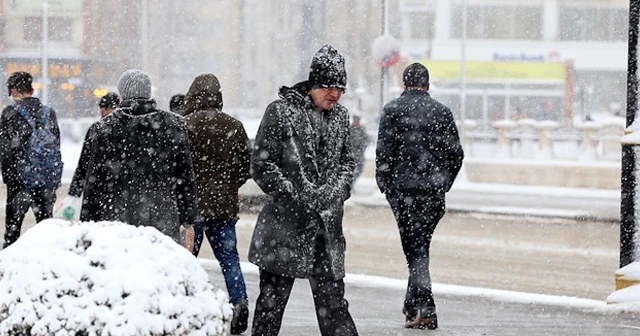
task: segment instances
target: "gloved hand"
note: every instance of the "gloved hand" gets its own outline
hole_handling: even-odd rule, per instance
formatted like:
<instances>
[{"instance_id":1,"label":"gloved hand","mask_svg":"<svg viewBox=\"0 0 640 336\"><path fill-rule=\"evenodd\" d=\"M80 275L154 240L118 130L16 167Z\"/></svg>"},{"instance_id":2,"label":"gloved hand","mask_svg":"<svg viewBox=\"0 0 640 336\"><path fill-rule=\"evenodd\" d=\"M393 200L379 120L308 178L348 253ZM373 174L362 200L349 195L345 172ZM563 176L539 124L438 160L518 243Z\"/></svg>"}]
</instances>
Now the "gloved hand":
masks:
<instances>
[{"instance_id":1,"label":"gloved hand","mask_svg":"<svg viewBox=\"0 0 640 336\"><path fill-rule=\"evenodd\" d=\"M318 188L316 194L316 198L318 202L321 209L326 210L330 208L341 204L344 196L343 191L337 184L332 184L328 183L324 184Z\"/></svg>"}]
</instances>

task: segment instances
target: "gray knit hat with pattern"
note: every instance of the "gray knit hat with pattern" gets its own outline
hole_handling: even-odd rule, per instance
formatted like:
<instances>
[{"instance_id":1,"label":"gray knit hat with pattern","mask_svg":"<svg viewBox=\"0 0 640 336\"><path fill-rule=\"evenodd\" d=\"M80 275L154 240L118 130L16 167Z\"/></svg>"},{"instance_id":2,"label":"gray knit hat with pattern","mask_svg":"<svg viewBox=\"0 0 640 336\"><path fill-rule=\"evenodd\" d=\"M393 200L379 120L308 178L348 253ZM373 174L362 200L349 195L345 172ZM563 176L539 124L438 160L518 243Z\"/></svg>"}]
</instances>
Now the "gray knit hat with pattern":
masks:
<instances>
[{"instance_id":1,"label":"gray knit hat with pattern","mask_svg":"<svg viewBox=\"0 0 640 336\"><path fill-rule=\"evenodd\" d=\"M131 69L124 72L121 76L118 83L118 90L122 99L122 100L137 99L151 99L151 92L152 84L150 76L146 73L137 69Z\"/></svg>"}]
</instances>

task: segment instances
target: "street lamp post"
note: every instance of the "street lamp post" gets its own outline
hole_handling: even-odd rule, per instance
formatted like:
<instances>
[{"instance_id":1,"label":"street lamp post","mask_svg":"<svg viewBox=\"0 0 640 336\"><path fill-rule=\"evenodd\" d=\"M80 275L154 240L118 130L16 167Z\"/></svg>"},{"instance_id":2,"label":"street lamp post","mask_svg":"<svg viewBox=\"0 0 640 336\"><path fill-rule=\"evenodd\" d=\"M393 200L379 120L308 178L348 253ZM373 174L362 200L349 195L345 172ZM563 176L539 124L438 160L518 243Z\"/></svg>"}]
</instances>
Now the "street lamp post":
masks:
<instances>
[{"instance_id":1,"label":"street lamp post","mask_svg":"<svg viewBox=\"0 0 640 336\"><path fill-rule=\"evenodd\" d=\"M380 112L383 109L385 101L386 80L387 74L387 70L386 66L381 68L380 89ZM389 14L388 7L388 0L382 0L383 11L382 20L382 36L388 35L389 30L388 21L389 21L388 14Z\"/></svg>"},{"instance_id":2,"label":"street lamp post","mask_svg":"<svg viewBox=\"0 0 640 336\"><path fill-rule=\"evenodd\" d=\"M461 102L460 109L460 126L459 131L461 140L466 138L465 120L466 118L466 50L467 28L467 21L468 11L467 0L463 0L462 5L462 21L461 44L461 83L460 98ZM464 147L466 141L462 140L462 146Z\"/></svg>"},{"instance_id":3,"label":"street lamp post","mask_svg":"<svg viewBox=\"0 0 640 336\"><path fill-rule=\"evenodd\" d=\"M638 148L638 144L622 144L621 198L620 248L620 267L623 267L637 260L635 236L637 229L635 212L638 205L635 203L636 193L636 165L635 148ZM640 19L640 0L630 0L629 23L627 90L626 113L626 126L628 127L632 125L635 119L638 108L638 91L639 87L638 78L638 39Z\"/></svg>"},{"instance_id":4,"label":"street lamp post","mask_svg":"<svg viewBox=\"0 0 640 336\"><path fill-rule=\"evenodd\" d=\"M48 84L49 80L48 67L48 9L48 4L45 0L42 4L42 29L41 54L42 62L41 66L42 82L41 101L43 105L48 105Z\"/></svg>"},{"instance_id":5,"label":"street lamp post","mask_svg":"<svg viewBox=\"0 0 640 336\"><path fill-rule=\"evenodd\" d=\"M141 6L142 4L141 13L142 18L140 21L141 40L142 58L142 69L145 71L149 71L148 66L149 40L148 42L148 29L149 13L148 0L143 0Z\"/></svg>"}]
</instances>

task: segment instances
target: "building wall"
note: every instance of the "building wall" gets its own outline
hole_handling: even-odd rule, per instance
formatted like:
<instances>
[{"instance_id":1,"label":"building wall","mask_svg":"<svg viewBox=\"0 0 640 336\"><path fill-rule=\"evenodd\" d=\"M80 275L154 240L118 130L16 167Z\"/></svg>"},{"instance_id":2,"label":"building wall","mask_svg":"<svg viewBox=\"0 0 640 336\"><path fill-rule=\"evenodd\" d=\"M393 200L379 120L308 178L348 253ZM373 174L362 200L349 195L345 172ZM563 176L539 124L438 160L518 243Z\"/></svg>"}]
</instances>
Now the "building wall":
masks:
<instances>
[{"instance_id":1,"label":"building wall","mask_svg":"<svg viewBox=\"0 0 640 336\"><path fill-rule=\"evenodd\" d=\"M81 15L75 15L68 35L70 41L63 44L51 41L51 53L92 60L99 75L95 82L112 91L121 72L129 68L143 68L151 74L154 82L154 93L162 107L166 108L170 96L176 93L185 93L194 77L203 72L212 72L221 79L226 107L264 109L269 102L276 98L278 88L283 85L291 85L306 78L311 57L324 43L330 43L346 56L349 81L349 90L344 101L355 98L357 90L370 92L377 91L380 71L370 58L370 44L381 32L381 3L367 0L344 0L322 1L309 0L267 1L249 0L221 1L194 0L183 2L168 0L71 0L81 5ZM24 19L9 15L3 10L5 37L2 42L6 45L5 52L27 51L37 58L40 41L25 39ZM147 20L147 39L143 38L145 16ZM36 17L41 14L33 9L29 15ZM398 0L390 0L392 6L397 6ZM146 16L144 9L145 1L147 5Z\"/></svg>"},{"instance_id":2,"label":"building wall","mask_svg":"<svg viewBox=\"0 0 640 336\"><path fill-rule=\"evenodd\" d=\"M379 111L378 100L381 70L371 58L371 44L382 32L382 1L360 0L305 0L271 1L247 0L225 1L194 0L183 2L168 0L79 0L82 7L81 16L73 15L69 38L62 44L52 41L52 52L95 60L105 86L114 88L120 73L127 68L143 68L151 73L155 86L154 93L164 109L173 93L185 93L194 77L202 72L212 72L220 78L227 108L263 109L276 97L278 88L283 85L291 85L306 78L311 57L325 43L331 43L346 56L349 85L344 101L375 117ZM599 12L617 8L625 13L629 0L598 0L580 1L558 0L468 0L471 10L489 6L488 15L506 13L502 7L516 5L539 13L539 18L525 23L540 28L529 33L513 29L522 25L518 11L508 19L517 21L512 25L506 24L502 30L508 35L490 39L469 37L466 56L470 59L487 60L498 58L547 58L574 59L578 79L589 78L593 87L600 73L621 77L626 69L626 28L617 23L627 20L612 14L607 17L608 36L624 36L617 40L602 39L604 35L594 35L599 41L569 39L566 34L581 35L593 30L589 23L575 16L577 27L573 33L565 33L563 16L567 8L596 8ZM401 40L403 54L407 59L426 58L455 60L460 58L459 11L460 0L389 0L389 32ZM4 54L28 51L37 56L40 42L25 40L24 19L8 14L3 0ZM147 40L143 39L143 1L147 1ZM483 28L476 28L476 35L501 33L485 24ZM402 70L400 65L391 71L396 75ZM512 38L522 33L530 38Z\"/></svg>"},{"instance_id":3,"label":"building wall","mask_svg":"<svg viewBox=\"0 0 640 336\"><path fill-rule=\"evenodd\" d=\"M571 60L575 67L575 81L577 110L584 114L606 112L612 104L623 104L626 96L626 82L628 15L629 0L588 0L584 1L562 0L526 0L512 1L492 0L486 1L468 0L467 21L467 38L465 44L466 60L496 62L504 61L527 62L566 62ZM403 56L408 60L426 59L439 60L460 60L462 53L461 28L462 0L406 0L399 5L405 25L401 35ZM509 115L512 109L507 98L504 115ZM421 31L415 31L416 23L422 23L426 28ZM558 120L563 121L562 117L558 114Z\"/></svg>"}]
</instances>

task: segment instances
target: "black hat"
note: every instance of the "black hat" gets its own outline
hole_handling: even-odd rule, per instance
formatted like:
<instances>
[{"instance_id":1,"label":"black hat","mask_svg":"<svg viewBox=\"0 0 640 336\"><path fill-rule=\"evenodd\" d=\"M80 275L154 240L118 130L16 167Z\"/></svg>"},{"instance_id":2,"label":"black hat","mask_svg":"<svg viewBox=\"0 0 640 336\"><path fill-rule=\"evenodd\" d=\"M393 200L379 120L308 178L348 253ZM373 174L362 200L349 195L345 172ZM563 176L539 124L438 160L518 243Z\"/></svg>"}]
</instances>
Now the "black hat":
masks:
<instances>
[{"instance_id":1,"label":"black hat","mask_svg":"<svg viewBox=\"0 0 640 336\"><path fill-rule=\"evenodd\" d=\"M185 95L183 94L176 94L171 97L169 104L169 108L171 112L181 113L184 108L185 104Z\"/></svg>"},{"instance_id":2,"label":"black hat","mask_svg":"<svg viewBox=\"0 0 640 336\"><path fill-rule=\"evenodd\" d=\"M120 103L120 99L118 95L113 92L109 92L101 98L98 104L100 108L110 109L114 109L118 107Z\"/></svg>"},{"instance_id":3,"label":"black hat","mask_svg":"<svg viewBox=\"0 0 640 336\"><path fill-rule=\"evenodd\" d=\"M9 95L11 95L11 89L15 89L21 93L27 93L33 91L32 82L33 80L31 75L26 72L21 71L19 72L15 72L11 74L6 83Z\"/></svg>"},{"instance_id":4,"label":"black hat","mask_svg":"<svg viewBox=\"0 0 640 336\"><path fill-rule=\"evenodd\" d=\"M347 83L347 76L345 66L345 59L337 50L330 45L326 44L314 55L311 63L308 81L310 89L321 88L338 88L343 90L346 89Z\"/></svg>"},{"instance_id":5,"label":"black hat","mask_svg":"<svg viewBox=\"0 0 640 336\"><path fill-rule=\"evenodd\" d=\"M403 82L406 87L425 87L429 85L429 72L427 68L423 65L419 63L414 63L406 67L403 73Z\"/></svg>"}]
</instances>

